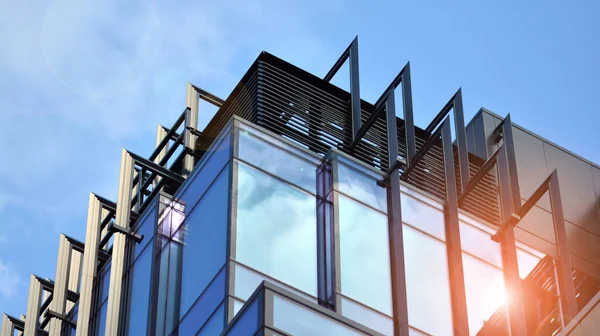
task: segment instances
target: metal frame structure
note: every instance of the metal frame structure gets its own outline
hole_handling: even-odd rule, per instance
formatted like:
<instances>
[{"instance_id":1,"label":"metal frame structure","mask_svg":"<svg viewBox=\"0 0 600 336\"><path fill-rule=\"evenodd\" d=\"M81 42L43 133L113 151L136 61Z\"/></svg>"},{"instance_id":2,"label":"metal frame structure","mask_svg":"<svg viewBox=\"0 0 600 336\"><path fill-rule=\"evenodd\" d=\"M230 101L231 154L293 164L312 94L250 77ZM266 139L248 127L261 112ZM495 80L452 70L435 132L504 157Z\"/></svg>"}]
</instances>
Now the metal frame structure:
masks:
<instances>
[{"instance_id":1,"label":"metal frame structure","mask_svg":"<svg viewBox=\"0 0 600 336\"><path fill-rule=\"evenodd\" d=\"M23 335L24 329L24 323L25 323L23 318L17 318L7 314L3 314L2 319L2 327L0 330L0 336L14 336L14 331L18 331L20 333L17 335Z\"/></svg>"},{"instance_id":2,"label":"metal frame structure","mask_svg":"<svg viewBox=\"0 0 600 336\"><path fill-rule=\"evenodd\" d=\"M493 238L501 244L506 287L513 297L509 302L510 331L512 335L527 335L527 324L518 269L514 228L544 194L549 193L558 252L556 257L563 324L568 324L577 313L577 309L557 172L551 173L530 198L521 204L511 120L509 114L496 129L500 146L487 160L479 162L468 153L461 88L457 91L423 131L414 125L410 67L408 62L373 105L360 100L358 46L356 37L322 80L263 52L227 100L223 100L191 84L187 85L186 108L171 128L158 125L155 150L147 159L123 149L122 153L117 203L90 193L85 245L61 234L55 284L32 274L26 321L21 325L25 336L37 335L43 289L53 294L47 315L51 335L58 335L64 322L73 323L67 317L69 309L68 301L78 300L77 336L90 334L90 318L94 309L94 280L97 276L99 261L112 260L105 333L109 335L118 335L123 325L123 274L126 266L128 241L138 243L145 238L134 231L134 224L156 196L163 192L172 196L190 174L205 151L232 118L243 118L315 153L325 154L333 147L381 171L386 176L378 183L387 188L388 220L395 336L408 336L409 329L400 186L401 181L417 185L424 170L433 169L440 179L435 187L438 195L444 198L445 229L454 335L465 335L469 333L458 209L470 209L465 206L484 189L493 191L493 197L499 207L499 230ZM220 108L218 113L203 131L197 130L200 98ZM350 94L328 83L347 60L350 68ZM81 290L79 294L73 291L76 282L73 250L82 253ZM228 261L236 254L231 240L235 235L234 203L230 201L229 208L231 216L227 256ZM320 309L336 307L324 282L319 284ZM21 321L4 314L2 336L9 329L19 328ZM402 84L403 120L396 116L396 90ZM226 266L228 287L232 286L231 266ZM230 181L234 186L236 173L234 164L230 174ZM330 256L318 250L320 263ZM231 318L233 302L228 303L227 313ZM327 235L321 231L318 239L326 241ZM345 118L339 125L334 125L335 118ZM321 276L330 271L319 266ZM451 139L453 125L457 140ZM232 158L236 146L232 141ZM300 96L295 102L288 97ZM111 237L114 244L107 249Z\"/></svg>"}]
</instances>

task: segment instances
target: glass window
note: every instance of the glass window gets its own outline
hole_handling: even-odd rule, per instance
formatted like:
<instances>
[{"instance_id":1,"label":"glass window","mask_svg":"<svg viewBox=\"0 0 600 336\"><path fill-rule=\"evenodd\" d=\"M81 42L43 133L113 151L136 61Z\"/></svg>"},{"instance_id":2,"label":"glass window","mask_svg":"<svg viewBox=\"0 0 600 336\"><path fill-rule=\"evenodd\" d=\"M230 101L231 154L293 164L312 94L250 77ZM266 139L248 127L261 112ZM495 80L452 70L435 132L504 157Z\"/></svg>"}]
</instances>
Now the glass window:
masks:
<instances>
[{"instance_id":1,"label":"glass window","mask_svg":"<svg viewBox=\"0 0 600 336\"><path fill-rule=\"evenodd\" d=\"M128 325L129 335L134 335L145 334L147 329L147 324L150 290L151 276L152 248L146 248L129 271L132 278L130 284L131 292L129 314L129 323Z\"/></svg>"},{"instance_id":2,"label":"glass window","mask_svg":"<svg viewBox=\"0 0 600 336\"><path fill-rule=\"evenodd\" d=\"M223 268L209 286L200 297L193 305L185 316L178 328L179 335L194 335L201 327L213 312L218 305L224 300L225 294L225 268Z\"/></svg>"},{"instance_id":3,"label":"glass window","mask_svg":"<svg viewBox=\"0 0 600 336\"><path fill-rule=\"evenodd\" d=\"M303 307L275 294L273 300L273 325L277 328L293 335L302 336L306 335L317 336L325 336L334 335L338 336L353 335L364 335L338 322L316 312Z\"/></svg>"},{"instance_id":4,"label":"glass window","mask_svg":"<svg viewBox=\"0 0 600 336\"><path fill-rule=\"evenodd\" d=\"M103 302L107 299L109 292L110 282L111 266L112 264L110 259L108 260L107 260L105 265L103 268L102 280L101 299L100 301Z\"/></svg>"},{"instance_id":5,"label":"glass window","mask_svg":"<svg viewBox=\"0 0 600 336\"><path fill-rule=\"evenodd\" d=\"M250 306L245 309L242 314L234 324L232 328L227 332L227 335L232 336L240 336L253 335L259 326L259 299L254 299L250 304Z\"/></svg>"},{"instance_id":6,"label":"glass window","mask_svg":"<svg viewBox=\"0 0 600 336\"><path fill-rule=\"evenodd\" d=\"M224 326L225 306L224 304L221 304L206 323L197 336L211 336L220 335L223 330ZM182 336L185 334L181 334Z\"/></svg>"},{"instance_id":7,"label":"glass window","mask_svg":"<svg viewBox=\"0 0 600 336\"><path fill-rule=\"evenodd\" d=\"M138 223L136 230L137 234L143 235L143 240L139 243L135 243L135 248L134 258L137 258L141 252L148 244L152 239L154 235L157 224L157 215L156 202L153 202L153 206L152 206L146 210Z\"/></svg>"},{"instance_id":8,"label":"glass window","mask_svg":"<svg viewBox=\"0 0 600 336\"><path fill-rule=\"evenodd\" d=\"M247 300L254 292L261 283L266 280L277 284L310 301L317 302L316 298L312 297L292 288L285 284L272 279L249 269L236 263L234 272L235 276L234 291L234 295L240 299Z\"/></svg>"},{"instance_id":9,"label":"glass window","mask_svg":"<svg viewBox=\"0 0 600 336\"><path fill-rule=\"evenodd\" d=\"M394 330L393 319L380 313L374 311L349 299L342 297L341 302L341 309L342 315L361 324L387 336L394 336Z\"/></svg>"},{"instance_id":10,"label":"glass window","mask_svg":"<svg viewBox=\"0 0 600 336\"><path fill-rule=\"evenodd\" d=\"M240 163L238 173L236 248L236 260L270 276L312 295L317 295L316 201L315 197L290 186L250 167Z\"/></svg>"},{"instance_id":11,"label":"glass window","mask_svg":"<svg viewBox=\"0 0 600 336\"><path fill-rule=\"evenodd\" d=\"M348 166L340 161L337 165L337 190L344 193L381 211L387 212L387 202L386 189L377 185L377 179L376 179Z\"/></svg>"},{"instance_id":12,"label":"glass window","mask_svg":"<svg viewBox=\"0 0 600 336\"><path fill-rule=\"evenodd\" d=\"M488 320L495 312L502 308L506 302L506 295L502 270L492 266L467 254L463 253L463 263L468 315L470 335L476 335L484 325L484 321Z\"/></svg>"},{"instance_id":13,"label":"glass window","mask_svg":"<svg viewBox=\"0 0 600 336\"><path fill-rule=\"evenodd\" d=\"M239 158L244 160L273 174L289 181L313 193L316 193L316 166L313 164L278 147L261 140L244 130L239 130Z\"/></svg>"},{"instance_id":14,"label":"glass window","mask_svg":"<svg viewBox=\"0 0 600 336\"><path fill-rule=\"evenodd\" d=\"M233 316L235 317L239 311L240 311L244 304L244 302L236 299L233 299Z\"/></svg>"},{"instance_id":15,"label":"glass window","mask_svg":"<svg viewBox=\"0 0 600 336\"><path fill-rule=\"evenodd\" d=\"M414 326L432 335L452 335L453 328L446 245L404 224L403 230L407 289L409 323Z\"/></svg>"},{"instance_id":16,"label":"glass window","mask_svg":"<svg viewBox=\"0 0 600 336\"><path fill-rule=\"evenodd\" d=\"M459 225L460 229L461 243L462 250L470 253L489 262L498 267L502 267L502 258L500 244L491 239L491 234L485 232L468 224L461 221Z\"/></svg>"},{"instance_id":17,"label":"glass window","mask_svg":"<svg viewBox=\"0 0 600 336\"><path fill-rule=\"evenodd\" d=\"M97 327L98 333L96 335L101 336L105 335L105 331L107 314L107 310L108 302L103 302L105 303L101 306L98 318L98 323Z\"/></svg>"},{"instance_id":18,"label":"glass window","mask_svg":"<svg viewBox=\"0 0 600 336\"><path fill-rule=\"evenodd\" d=\"M542 258L540 258L517 248L517 256L519 272L521 278L524 279L529 275L540 262Z\"/></svg>"},{"instance_id":19,"label":"glass window","mask_svg":"<svg viewBox=\"0 0 600 336\"><path fill-rule=\"evenodd\" d=\"M181 195L179 200L185 207L185 213L186 215L192 211L196 203L202 196L211 183L221 170L230 157L230 136L225 136L224 140L217 148L210 157L208 157L204 163L197 167L187 181L188 186Z\"/></svg>"},{"instance_id":20,"label":"glass window","mask_svg":"<svg viewBox=\"0 0 600 336\"><path fill-rule=\"evenodd\" d=\"M416 198L405 193L401 193L401 213L403 222L430 234L433 236L445 241L445 220L443 211L428 204Z\"/></svg>"},{"instance_id":21,"label":"glass window","mask_svg":"<svg viewBox=\"0 0 600 336\"><path fill-rule=\"evenodd\" d=\"M345 295L387 314L392 315L390 260L388 224L387 216L353 200L339 193L339 226L341 282L341 292Z\"/></svg>"},{"instance_id":22,"label":"glass window","mask_svg":"<svg viewBox=\"0 0 600 336\"><path fill-rule=\"evenodd\" d=\"M229 168L225 168L208 191L202 198L192 213L188 215L182 228L181 227L184 245L182 259L181 303L180 316L186 313L189 308L206 287L225 262L226 257L229 190Z\"/></svg>"}]
</instances>

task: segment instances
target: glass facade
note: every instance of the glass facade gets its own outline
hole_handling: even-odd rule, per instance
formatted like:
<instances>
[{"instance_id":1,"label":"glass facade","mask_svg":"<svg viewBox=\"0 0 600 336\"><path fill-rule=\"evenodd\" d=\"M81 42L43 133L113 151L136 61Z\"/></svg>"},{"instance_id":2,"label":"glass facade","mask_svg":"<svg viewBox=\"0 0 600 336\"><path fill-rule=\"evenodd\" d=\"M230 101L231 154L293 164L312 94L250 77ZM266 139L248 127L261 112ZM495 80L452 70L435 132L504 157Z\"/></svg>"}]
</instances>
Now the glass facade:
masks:
<instances>
[{"instance_id":1,"label":"glass facade","mask_svg":"<svg viewBox=\"0 0 600 336\"><path fill-rule=\"evenodd\" d=\"M185 335L246 335L269 330L271 335L287 333L297 335L394 335L390 238L387 191L380 183L381 173L336 150L319 157L239 121L224 131L174 196L163 194L144 211L133 230L144 237L140 243L129 243L129 260L124 277L128 297L123 324L124 334ZM401 207L410 335L454 335L449 275L448 255L443 201L402 183L401 188ZM504 286L500 246L490 238L494 231L490 226L462 213L459 217L469 328L470 335L477 335L492 318L498 324L498 316L505 316L507 296ZM96 305L93 317L95 334L102 335L107 313L108 284L111 268L110 260L99 270ZM537 270L544 255L520 244L518 253L520 276L526 280ZM257 288L269 292L270 285L279 288L269 295L258 296Z\"/></svg>"}]
</instances>

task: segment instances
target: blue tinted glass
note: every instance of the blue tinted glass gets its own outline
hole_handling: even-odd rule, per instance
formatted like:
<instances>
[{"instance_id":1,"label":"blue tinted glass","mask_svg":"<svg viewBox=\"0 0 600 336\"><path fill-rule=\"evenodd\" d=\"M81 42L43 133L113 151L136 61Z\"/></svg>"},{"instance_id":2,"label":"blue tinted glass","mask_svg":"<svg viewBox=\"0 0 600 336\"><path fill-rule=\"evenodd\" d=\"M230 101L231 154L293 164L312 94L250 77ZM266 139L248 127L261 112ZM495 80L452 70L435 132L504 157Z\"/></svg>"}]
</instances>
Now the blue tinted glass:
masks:
<instances>
[{"instance_id":1,"label":"blue tinted glass","mask_svg":"<svg viewBox=\"0 0 600 336\"><path fill-rule=\"evenodd\" d=\"M499 243L495 242L491 239L491 234L482 231L472 226L461 221L460 224L461 246L463 250L483 259L499 267L502 267L502 257Z\"/></svg>"},{"instance_id":2,"label":"blue tinted glass","mask_svg":"<svg viewBox=\"0 0 600 336\"><path fill-rule=\"evenodd\" d=\"M140 256L133 266L132 270L129 271L133 273L133 278L131 281L131 299L129 313L129 335L146 334L150 290L151 276L152 248L147 248Z\"/></svg>"},{"instance_id":3,"label":"blue tinted glass","mask_svg":"<svg viewBox=\"0 0 600 336\"><path fill-rule=\"evenodd\" d=\"M194 304L190 309L188 314L184 318L178 328L179 335L191 335L195 334L225 297L225 267L219 274L210 285L207 289Z\"/></svg>"},{"instance_id":4,"label":"blue tinted glass","mask_svg":"<svg viewBox=\"0 0 600 336\"><path fill-rule=\"evenodd\" d=\"M453 331L446 246L445 244L426 235L404 224L403 229L408 306L408 315L410 324L432 335L452 335Z\"/></svg>"},{"instance_id":5,"label":"blue tinted glass","mask_svg":"<svg viewBox=\"0 0 600 336\"><path fill-rule=\"evenodd\" d=\"M101 336L105 335L106 319L107 315L107 307L108 305L106 301L101 307L100 310L99 314L100 314L97 318L98 323L97 327L98 333L96 335Z\"/></svg>"},{"instance_id":6,"label":"blue tinted glass","mask_svg":"<svg viewBox=\"0 0 600 336\"><path fill-rule=\"evenodd\" d=\"M339 227L341 282L341 290L343 294L391 316L392 312L390 259L388 225L387 216L349 198L339 194Z\"/></svg>"},{"instance_id":7,"label":"blue tinted glass","mask_svg":"<svg viewBox=\"0 0 600 336\"><path fill-rule=\"evenodd\" d=\"M230 157L230 136L226 136L222 143L217 148L213 155L208 158L204 165L197 167L186 182L188 186L180 197L180 201L185 207L186 216L191 210L192 212L194 206L204 193L210 184L219 173ZM208 151L206 155L211 154Z\"/></svg>"},{"instance_id":8,"label":"blue tinted glass","mask_svg":"<svg viewBox=\"0 0 600 336\"><path fill-rule=\"evenodd\" d=\"M221 304L210 318L209 320L198 334L200 336L211 336L218 335L222 332L224 327L225 309L225 305Z\"/></svg>"},{"instance_id":9,"label":"blue tinted glass","mask_svg":"<svg viewBox=\"0 0 600 336\"><path fill-rule=\"evenodd\" d=\"M168 288L167 293L165 331L167 335L179 320L180 293L177 292L179 288L182 263L182 257L183 247L180 243L174 242L170 243L169 265Z\"/></svg>"},{"instance_id":10,"label":"blue tinted glass","mask_svg":"<svg viewBox=\"0 0 600 336\"><path fill-rule=\"evenodd\" d=\"M272 277L315 296L317 295L316 201L315 197L290 186L265 174L240 163L238 173L238 181L236 259L241 262Z\"/></svg>"},{"instance_id":11,"label":"blue tinted glass","mask_svg":"<svg viewBox=\"0 0 600 336\"><path fill-rule=\"evenodd\" d=\"M110 279L111 267L111 260L109 260L105 266L103 268L104 274L103 272L102 279L102 291L101 302L103 302L107 299L109 292Z\"/></svg>"},{"instance_id":12,"label":"blue tinted glass","mask_svg":"<svg viewBox=\"0 0 600 336\"><path fill-rule=\"evenodd\" d=\"M316 193L316 166L311 163L275 146L257 138L244 130L239 130L239 158L244 160L273 174L289 181L311 192Z\"/></svg>"},{"instance_id":13,"label":"blue tinted glass","mask_svg":"<svg viewBox=\"0 0 600 336\"><path fill-rule=\"evenodd\" d=\"M273 296L273 321L274 327L293 335L329 336L330 335L342 336L351 335L364 335L332 319L297 304L277 295Z\"/></svg>"},{"instance_id":14,"label":"blue tinted glass","mask_svg":"<svg viewBox=\"0 0 600 336\"><path fill-rule=\"evenodd\" d=\"M387 336L394 336L394 330L393 319L380 313L374 311L351 300L342 297L341 302L341 309L342 315L363 325L381 333Z\"/></svg>"},{"instance_id":15,"label":"blue tinted glass","mask_svg":"<svg viewBox=\"0 0 600 336\"><path fill-rule=\"evenodd\" d=\"M249 307L240 313L242 314L232 327L227 333L226 335L233 336L240 336L253 335L259 326L259 301L260 300L256 299L251 302Z\"/></svg>"},{"instance_id":16,"label":"blue tinted glass","mask_svg":"<svg viewBox=\"0 0 600 336\"><path fill-rule=\"evenodd\" d=\"M344 193L381 211L387 212L387 202L386 189L377 185L377 180L346 165L338 161L337 190Z\"/></svg>"},{"instance_id":17,"label":"blue tinted glass","mask_svg":"<svg viewBox=\"0 0 600 336\"><path fill-rule=\"evenodd\" d=\"M138 224L136 232L141 235L143 235L143 240L139 243L135 243L135 259L139 255L144 248L151 240L154 235L157 224L157 215L156 202L153 202L154 205L145 211Z\"/></svg>"},{"instance_id":18,"label":"blue tinted glass","mask_svg":"<svg viewBox=\"0 0 600 336\"><path fill-rule=\"evenodd\" d=\"M463 253L463 259L465 286L468 312L469 329L471 335L476 335L483 326L484 322L488 320L497 311L505 311L506 295L502 270L492 266L469 255Z\"/></svg>"},{"instance_id":19,"label":"blue tinted glass","mask_svg":"<svg viewBox=\"0 0 600 336\"><path fill-rule=\"evenodd\" d=\"M413 226L438 238L445 241L445 222L444 215L442 211L420 200L405 193L401 193L401 203L402 221ZM414 192L416 197L423 197Z\"/></svg>"},{"instance_id":20,"label":"blue tinted glass","mask_svg":"<svg viewBox=\"0 0 600 336\"><path fill-rule=\"evenodd\" d=\"M187 216L182 229L184 246L183 251L181 293L181 303L180 316L186 313L188 309L205 288L225 262L226 254L227 228L228 219L229 171L229 165L215 181L211 187L200 201L193 212Z\"/></svg>"},{"instance_id":21,"label":"blue tinted glass","mask_svg":"<svg viewBox=\"0 0 600 336\"><path fill-rule=\"evenodd\" d=\"M266 280L277 284L310 301L317 302L317 299L295 289L283 283L275 281L272 279L249 269L236 263L234 273L235 277L234 284L234 295L240 299L247 300L261 283Z\"/></svg>"},{"instance_id":22,"label":"blue tinted glass","mask_svg":"<svg viewBox=\"0 0 600 336\"><path fill-rule=\"evenodd\" d=\"M159 283L158 286L157 305L156 324L156 330L157 334L162 335L165 328L165 315L167 292L169 269L168 271L169 263L169 247L167 247L156 257L155 267L159 267L157 274Z\"/></svg>"}]
</instances>

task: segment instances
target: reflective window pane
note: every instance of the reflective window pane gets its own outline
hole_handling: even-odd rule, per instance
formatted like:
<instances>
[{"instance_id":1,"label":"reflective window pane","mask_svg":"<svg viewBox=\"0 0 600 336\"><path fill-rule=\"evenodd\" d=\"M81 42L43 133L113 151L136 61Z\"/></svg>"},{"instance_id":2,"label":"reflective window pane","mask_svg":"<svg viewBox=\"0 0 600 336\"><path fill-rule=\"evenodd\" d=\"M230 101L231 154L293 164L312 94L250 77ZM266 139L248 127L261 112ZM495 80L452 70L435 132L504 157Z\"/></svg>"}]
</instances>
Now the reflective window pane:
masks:
<instances>
[{"instance_id":1,"label":"reflective window pane","mask_svg":"<svg viewBox=\"0 0 600 336\"><path fill-rule=\"evenodd\" d=\"M239 130L239 158L244 160L273 174L289 181L311 192L316 193L316 166L311 163L275 146L257 138L244 130Z\"/></svg>"},{"instance_id":2,"label":"reflective window pane","mask_svg":"<svg viewBox=\"0 0 600 336\"><path fill-rule=\"evenodd\" d=\"M236 248L236 260L290 285L315 296L317 295L316 203L315 197L290 186L250 167L240 163L238 173Z\"/></svg>"},{"instance_id":3,"label":"reflective window pane","mask_svg":"<svg viewBox=\"0 0 600 336\"><path fill-rule=\"evenodd\" d=\"M440 210L416 198L405 193L402 193L401 198L401 207L402 221L408 224L432 235L433 236L445 241L445 223L443 211Z\"/></svg>"},{"instance_id":4,"label":"reflective window pane","mask_svg":"<svg viewBox=\"0 0 600 336\"><path fill-rule=\"evenodd\" d=\"M453 328L446 248L445 244L409 227L404 224L404 243L408 306L409 323L414 326L432 335L452 335Z\"/></svg>"},{"instance_id":5,"label":"reflective window pane","mask_svg":"<svg viewBox=\"0 0 600 336\"><path fill-rule=\"evenodd\" d=\"M181 195L179 200L185 207L185 211L186 215L193 210L196 203L202 196L210 184L219 173L230 157L230 137L226 136L222 143L217 148L213 155L207 158L207 161L203 163L198 164L202 166L197 166L191 176L186 181L187 188L185 190Z\"/></svg>"},{"instance_id":6,"label":"reflective window pane","mask_svg":"<svg viewBox=\"0 0 600 336\"><path fill-rule=\"evenodd\" d=\"M388 225L387 216L349 198L339 193L339 226L341 281L341 293L347 296L387 314L392 315L390 260Z\"/></svg>"},{"instance_id":7,"label":"reflective window pane","mask_svg":"<svg viewBox=\"0 0 600 336\"><path fill-rule=\"evenodd\" d=\"M191 305L206 287L225 262L227 234L229 186L229 168L226 168L199 202L192 213L187 216L182 228L184 245L182 259L181 305L180 316L186 313Z\"/></svg>"},{"instance_id":8,"label":"reflective window pane","mask_svg":"<svg viewBox=\"0 0 600 336\"><path fill-rule=\"evenodd\" d=\"M334 320L315 312L277 295L273 296L273 321L274 327L293 335L300 336L324 336L335 335L339 336L354 335L362 335L362 334Z\"/></svg>"},{"instance_id":9,"label":"reflective window pane","mask_svg":"<svg viewBox=\"0 0 600 336\"><path fill-rule=\"evenodd\" d=\"M377 185L377 179L376 179L348 166L342 162L338 162L337 177L337 190L365 203L383 212L387 212L387 202L386 189Z\"/></svg>"},{"instance_id":10,"label":"reflective window pane","mask_svg":"<svg viewBox=\"0 0 600 336\"><path fill-rule=\"evenodd\" d=\"M198 334L198 336L208 336L219 335L223 331L224 325L225 309L225 305L221 304L213 314ZM179 334L182 335L184 334Z\"/></svg>"},{"instance_id":11,"label":"reflective window pane","mask_svg":"<svg viewBox=\"0 0 600 336\"><path fill-rule=\"evenodd\" d=\"M135 259L153 238L157 224L157 215L156 202L153 202L153 205L145 211L143 215L138 222L136 232L144 237L140 243L136 243L134 248L135 252Z\"/></svg>"},{"instance_id":12,"label":"reflective window pane","mask_svg":"<svg viewBox=\"0 0 600 336\"><path fill-rule=\"evenodd\" d=\"M128 325L129 335L134 335L145 334L147 329L147 324L150 290L151 274L152 248L147 248L140 256L135 263L130 271L133 272L130 285L131 291L131 299L129 311L129 323Z\"/></svg>"},{"instance_id":13,"label":"reflective window pane","mask_svg":"<svg viewBox=\"0 0 600 336\"><path fill-rule=\"evenodd\" d=\"M108 260L103 268L102 275L101 300L99 301L103 302L107 299L109 292L110 280L111 268L111 264L112 266L111 260Z\"/></svg>"},{"instance_id":14,"label":"reflective window pane","mask_svg":"<svg viewBox=\"0 0 600 336\"><path fill-rule=\"evenodd\" d=\"M205 322L220 303L224 300L225 294L225 269L224 267L207 289L193 305L185 316L178 328L179 335L194 335Z\"/></svg>"},{"instance_id":15,"label":"reflective window pane","mask_svg":"<svg viewBox=\"0 0 600 336\"><path fill-rule=\"evenodd\" d=\"M108 304L106 301L101 307L99 313L100 314L97 318L98 323L97 328L98 331L97 335L100 336L106 335L105 334L106 321L107 315L107 310Z\"/></svg>"},{"instance_id":16,"label":"reflective window pane","mask_svg":"<svg viewBox=\"0 0 600 336\"><path fill-rule=\"evenodd\" d=\"M317 302L317 299L292 288L281 282L276 281L249 269L236 263L234 272L235 276L234 289L234 295L240 299L247 300L261 283L266 280L277 284L310 301Z\"/></svg>"},{"instance_id":17,"label":"reflective window pane","mask_svg":"<svg viewBox=\"0 0 600 336\"><path fill-rule=\"evenodd\" d=\"M342 315L361 324L387 336L394 336L394 330L393 319L380 313L376 312L349 299L342 297L341 302L341 307Z\"/></svg>"},{"instance_id":18,"label":"reflective window pane","mask_svg":"<svg viewBox=\"0 0 600 336\"><path fill-rule=\"evenodd\" d=\"M241 301L236 299L233 299L233 312L234 318L244 305L244 302Z\"/></svg>"},{"instance_id":19,"label":"reflective window pane","mask_svg":"<svg viewBox=\"0 0 600 336\"><path fill-rule=\"evenodd\" d=\"M468 315L470 335L476 335L484 325L484 321L488 320L494 313L503 307L506 302L506 295L502 270L492 266L467 254L463 253L463 263Z\"/></svg>"},{"instance_id":20,"label":"reflective window pane","mask_svg":"<svg viewBox=\"0 0 600 336\"><path fill-rule=\"evenodd\" d=\"M240 313L242 314L232 327L227 333L227 335L232 336L240 336L253 335L259 326L259 301L260 300L256 299L251 302L249 307Z\"/></svg>"},{"instance_id":21,"label":"reflective window pane","mask_svg":"<svg viewBox=\"0 0 600 336\"><path fill-rule=\"evenodd\" d=\"M490 234L461 221L460 225L461 245L463 250L487 261L498 267L502 267L502 258L500 244L492 240Z\"/></svg>"},{"instance_id":22,"label":"reflective window pane","mask_svg":"<svg viewBox=\"0 0 600 336\"><path fill-rule=\"evenodd\" d=\"M529 275L540 262L541 258L535 256L529 253L519 249L517 251L517 256L519 272L521 278L524 279Z\"/></svg>"}]
</instances>

